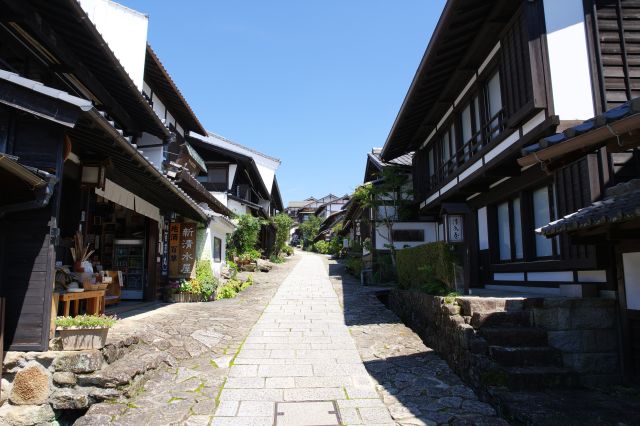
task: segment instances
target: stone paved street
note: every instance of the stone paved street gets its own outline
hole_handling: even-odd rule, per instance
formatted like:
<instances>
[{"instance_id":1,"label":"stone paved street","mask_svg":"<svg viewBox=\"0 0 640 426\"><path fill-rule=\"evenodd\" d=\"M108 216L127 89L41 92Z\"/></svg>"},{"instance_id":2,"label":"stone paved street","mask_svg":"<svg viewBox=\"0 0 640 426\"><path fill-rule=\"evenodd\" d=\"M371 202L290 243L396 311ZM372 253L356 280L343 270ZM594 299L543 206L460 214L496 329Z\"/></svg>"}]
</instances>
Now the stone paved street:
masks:
<instances>
[{"instance_id":1,"label":"stone paved street","mask_svg":"<svg viewBox=\"0 0 640 426\"><path fill-rule=\"evenodd\" d=\"M156 312L149 317L120 325L118 332L144 329L151 348L168 352L176 359L174 367L157 370L126 402L94 405L78 424L273 425L276 405L284 415L278 416L278 424L314 424L308 416L314 406L296 405L303 401L330 401L337 406L342 425L505 424L489 405L479 402L474 393L453 374L447 365L380 303L371 291L348 279L343 280L342 267L318 255L298 253L294 259L259 278L254 286L234 299L199 305L190 304L172 305L170 312ZM290 423L297 416L303 418L303 423Z\"/></svg>"}]
</instances>

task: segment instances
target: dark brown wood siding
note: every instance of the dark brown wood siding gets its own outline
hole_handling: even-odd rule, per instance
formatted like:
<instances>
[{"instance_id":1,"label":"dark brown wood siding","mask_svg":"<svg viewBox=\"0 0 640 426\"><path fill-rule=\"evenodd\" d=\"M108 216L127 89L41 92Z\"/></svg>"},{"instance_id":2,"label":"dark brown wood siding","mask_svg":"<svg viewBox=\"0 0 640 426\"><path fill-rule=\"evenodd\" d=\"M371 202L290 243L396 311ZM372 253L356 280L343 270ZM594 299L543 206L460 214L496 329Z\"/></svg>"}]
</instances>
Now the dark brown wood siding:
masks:
<instances>
[{"instance_id":1,"label":"dark brown wood siding","mask_svg":"<svg viewBox=\"0 0 640 426\"><path fill-rule=\"evenodd\" d=\"M585 6L590 44L590 52L596 99L596 110L600 113L636 97L640 96L640 0L585 0Z\"/></svg>"},{"instance_id":2,"label":"dark brown wood siding","mask_svg":"<svg viewBox=\"0 0 640 426\"><path fill-rule=\"evenodd\" d=\"M31 350L40 351L48 349L51 303L54 281L55 251L50 237L52 229L56 224L59 209L58 184L54 190L54 195L46 206L8 214L0 219L0 232L2 236L2 255L0 259L0 295L6 298L6 308L4 342L6 350L23 351ZM9 124L0 137L6 139L5 148L7 153L19 157L20 163L46 171L60 178L62 167L62 144L64 133L62 127L28 114L0 107L0 111L9 117Z\"/></svg>"},{"instance_id":3,"label":"dark brown wood siding","mask_svg":"<svg viewBox=\"0 0 640 426\"><path fill-rule=\"evenodd\" d=\"M592 200L590 187L588 159L585 157L580 160L556 171L555 176L556 204L557 212L556 217L559 218L572 213L590 204ZM593 246L571 244L568 237L564 236L559 238L561 258L565 260L575 260L592 259L595 255L595 250Z\"/></svg>"},{"instance_id":4,"label":"dark brown wood siding","mask_svg":"<svg viewBox=\"0 0 640 426\"><path fill-rule=\"evenodd\" d=\"M53 247L50 242L50 232L51 206L33 211L17 213L6 217L0 226L4 242L1 288L2 294L6 299L5 334L5 346L8 350L21 351L36 350L34 351L46 350L48 346L50 309L54 278L53 276L55 257Z\"/></svg>"},{"instance_id":5,"label":"dark brown wood siding","mask_svg":"<svg viewBox=\"0 0 640 426\"><path fill-rule=\"evenodd\" d=\"M427 196L428 190L428 172L427 168L428 158L428 153L426 149L416 151L413 159L412 170L412 174L414 194L414 199L417 201L422 201Z\"/></svg>"}]
</instances>

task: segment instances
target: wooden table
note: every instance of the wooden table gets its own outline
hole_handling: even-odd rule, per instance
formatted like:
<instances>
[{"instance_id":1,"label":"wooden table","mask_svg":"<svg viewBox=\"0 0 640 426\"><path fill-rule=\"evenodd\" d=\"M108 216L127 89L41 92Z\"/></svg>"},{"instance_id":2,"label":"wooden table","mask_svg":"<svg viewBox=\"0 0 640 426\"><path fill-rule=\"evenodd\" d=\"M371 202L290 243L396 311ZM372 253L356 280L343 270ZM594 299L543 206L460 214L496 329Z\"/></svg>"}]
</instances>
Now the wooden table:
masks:
<instances>
[{"instance_id":1,"label":"wooden table","mask_svg":"<svg viewBox=\"0 0 640 426\"><path fill-rule=\"evenodd\" d=\"M104 313L105 305L105 290L95 290L91 291L87 291L76 293L59 293L59 299L63 304L63 316L69 316L71 304L73 301L73 312L74 316L77 316L79 312L79 305L81 300L87 300L87 313L97 315Z\"/></svg>"}]
</instances>

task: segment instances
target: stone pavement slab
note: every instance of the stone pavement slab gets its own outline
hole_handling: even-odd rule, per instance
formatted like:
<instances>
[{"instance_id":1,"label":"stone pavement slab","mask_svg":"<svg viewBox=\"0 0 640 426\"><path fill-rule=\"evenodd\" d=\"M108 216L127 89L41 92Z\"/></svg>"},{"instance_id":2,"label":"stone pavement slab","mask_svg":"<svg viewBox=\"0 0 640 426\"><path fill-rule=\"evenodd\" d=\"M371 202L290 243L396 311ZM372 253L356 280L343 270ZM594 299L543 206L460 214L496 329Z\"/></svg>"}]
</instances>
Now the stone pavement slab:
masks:
<instances>
[{"instance_id":1,"label":"stone pavement slab","mask_svg":"<svg viewBox=\"0 0 640 426\"><path fill-rule=\"evenodd\" d=\"M256 389L251 386L260 381L248 381L243 390L236 387L237 382L232 382L234 389L225 386L219 397L225 404L219 407L213 419L213 424L243 417L242 406L255 407L255 411L245 411L259 418L267 414L269 406L271 417L275 415L273 401L285 409L278 409L277 424L298 425L324 425L337 424L334 413L333 423L326 423L331 417L325 407L340 407L340 402L351 401L344 418L350 419L349 424L393 424L392 418L377 392L345 323L338 296L334 290L321 257L302 253L300 262L284 281L246 339L245 346L238 353L237 360L243 364L233 365L229 376L262 379L270 385L264 389ZM240 409L231 414L233 410L229 408L232 401L238 402ZM307 405L308 409L304 411L302 402L324 402L319 405ZM368 398L372 399L378 403L372 405Z\"/></svg>"}]
</instances>

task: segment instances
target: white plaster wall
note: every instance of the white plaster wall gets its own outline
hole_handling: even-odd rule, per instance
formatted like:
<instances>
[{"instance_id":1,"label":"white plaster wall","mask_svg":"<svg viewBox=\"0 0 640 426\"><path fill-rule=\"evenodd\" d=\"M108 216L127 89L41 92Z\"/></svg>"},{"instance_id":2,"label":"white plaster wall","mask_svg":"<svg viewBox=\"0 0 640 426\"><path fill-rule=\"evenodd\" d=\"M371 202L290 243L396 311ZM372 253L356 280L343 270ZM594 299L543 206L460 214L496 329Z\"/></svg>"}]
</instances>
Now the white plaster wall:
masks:
<instances>
[{"instance_id":1,"label":"white plaster wall","mask_svg":"<svg viewBox=\"0 0 640 426\"><path fill-rule=\"evenodd\" d=\"M163 141L159 138L158 137L145 132L143 132L141 137L136 141L136 144L140 147L142 147L150 145L159 145L163 144Z\"/></svg>"},{"instance_id":2,"label":"white plaster wall","mask_svg":"<svg viewBox=\"0 0 640 426\"><path fill-rule=\"evenodd\" d=\"M153 108L154 111L160 119L165 120L166 108L162 101L154 94L152 98Z\"/></svg>"},{"instance_id":3,"label":"white plaster wall","mask_svg":"<svg viewBox=\"0 0 640 426\"><path fill-rule=\"evenodd\" d=\"M256 165L258 170L265 185L270 195L272 189L273 183L275 176L275 169L263 165L256 161Z\"/></svg>"},{"instance_id":4,"label":"white plaster wall","mask_svg":"<svg viewBox=\"0 0 640 426\"><path fill-rule=\"evenodd\" d=\"M414 247L430 242L437 241L437 224L433 222L401 222L393 224L393 230L412 230L419 229L424 230L425 240L418 242L409 242L395 241L393 246L397 249L405 248L405 246ZM376 224L376 250L384 250L387 248L384 246L389 244L388 229L384 224Z\"/></svg>"},{"instance_id":5,"label":"white plaster wall","mask_svg":"<svg viewBox=\"0 0 640 426\"><path fill-rule=\"evenodd\" d=\"M544 0L544 7L550 68L555 112L562 120L581 119L587 119L594 116L593 102L586 34L585 30L583 0Z\"/></svg>"},{"instance_id":6,"label":"white plaster wall","mask_svg":"<svg viewBox=\"0 0 640 426\"><path fill-rule=\"evenodd\" d=\"M247 207L239 202L228 198L227 203L227 207L236 214L240 215L242 214L246 214L248 211Z\"/></svg>"},{"instance_id":7,"label":"white plaster wall","mask_svg":"<svg viewBox=\"0 0 640 426\"><path fill-rule=\"evenodd\" d=\"M225 192L211 192L211 194L223 204L228 207L228 200L227 193Z\"/></svg>"},{"instance_id":8,"label":"white plaster wall","mask_svg":"<svg viewBox=\"0 0 640 426\"><path fill-rule=\"evenodd\" d=\"M140 92L143 90L144 67L146 55L146 49L148 25L148 16L109 0L79 0L80 4L131 78Z\"/></svg>"},{"instance_id":9,"label":"white plaster wall","mask_svg":"<svg viewBox=\"0 0 640 426\"><path fill-rule=\"evenodd\" d=\"M235 177L237 170L237 164L229 164L228 171L228 187L229 191L232 188Z\"/></svg>"},{"instance_id":10,"label":"white plaster wall","mask_svg":"<svg viewBox=\"0 0 640 426\"><path fill-rule=\"evenodd\" d=\"M143 155L149 159L158 170L162 170L162 166L164 159L164 154L162 146L158 146L151 148L141 148Z\"/></svg>"}]
</instances>

